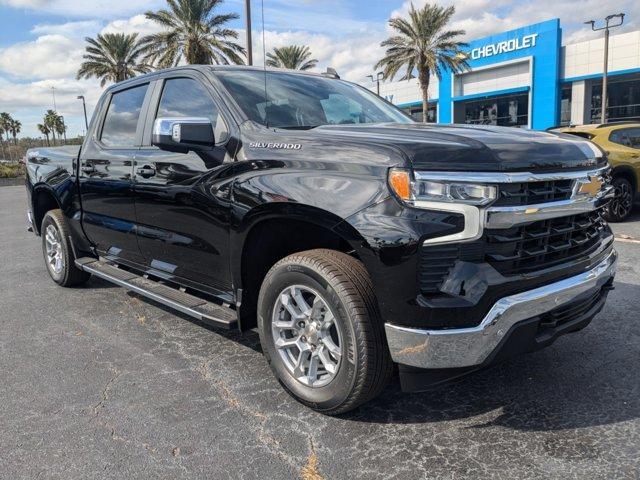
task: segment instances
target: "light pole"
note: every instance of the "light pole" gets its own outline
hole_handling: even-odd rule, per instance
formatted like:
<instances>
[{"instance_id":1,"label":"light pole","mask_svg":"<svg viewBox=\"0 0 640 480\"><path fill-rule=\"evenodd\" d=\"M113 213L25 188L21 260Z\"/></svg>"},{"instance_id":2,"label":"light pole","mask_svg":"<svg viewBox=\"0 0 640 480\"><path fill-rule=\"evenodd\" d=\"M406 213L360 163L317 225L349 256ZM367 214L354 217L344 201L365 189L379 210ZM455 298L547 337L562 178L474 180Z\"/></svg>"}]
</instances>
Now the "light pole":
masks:
<instances>
[{"instance_id":1,"label":"light pole","mask_svg":"<svg viewBox=\"0 0 640 480\"><path fill-rule=\"evenodd\" d=\"M251 18L251 9L250 0L245 0L246 31L247 55L247 65L253 65L252 46Z\"/></svg>"},{"instance_id":2,"label":"light pole","mask_svg":"<svg viewBox=\"0 0 640 480\"><path fill-rule=\"evenodd\" d=\"M590 24L593 31L605 30L604 45L604 55L603 78L602 93L601 122L602 124L606 123L607 96L608 72L608 53L610 29L621 26L624 21L625 13L620 13L609 15L604 19L606 25L596 28L594 19L583 23ZM610 23L614 18L618 18L619 22L615 24Z\"/></svg>"},{"instance_id":3,"label":"light pole","mask_svg":"<svg viewBox=\"0 0 640 480\"><path fill-rule=\"evenodd\" d=\"M53 101L54 111L57 112L56 102L55 95L55 88L56 87L52 86L50 87L52 91Z\"/></svg>"},{"instance_id":4,"label":"light pole","mask_svg":"<svg viewBox=\"0 0 640 480\"><path fill-rule=\"evenodd\" d=\"M77 99L82 100L84 115L86 130L87 132L88 130L88 123L86 107L85 98L83 95L79 95L78 97L77 95Z\"/></svg>"},{"instance_id":5,"label":"light pole","mask_svg":"<svg viewBox=\"0 0 640 480\"><path fill-rule=\"evenodd\" d=\"M371 79L371 81L376 83L376 92L379 97L380 95L380 81L383 76L383 72L377 72L375 75L375 80L373 74L371 75L366 76Z\"/></svg>"}]
</instances>

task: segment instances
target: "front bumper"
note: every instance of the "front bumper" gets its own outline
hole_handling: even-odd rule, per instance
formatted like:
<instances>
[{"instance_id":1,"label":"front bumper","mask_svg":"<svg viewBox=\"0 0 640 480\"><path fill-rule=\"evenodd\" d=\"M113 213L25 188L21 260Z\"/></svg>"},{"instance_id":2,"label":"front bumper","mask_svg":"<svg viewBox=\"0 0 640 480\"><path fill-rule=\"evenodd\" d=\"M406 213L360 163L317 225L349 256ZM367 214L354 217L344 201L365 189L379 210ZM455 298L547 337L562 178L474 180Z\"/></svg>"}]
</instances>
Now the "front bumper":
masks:
<instances>
[{"instance_id":1,"label":"front bumper","mask_svg":"<svg viewBox=\"0 0 640 480\"><path fill-rule=\"evenodd\" d=\"M498 348L506 334L518 323L572 303L579 297L589 293L595 293L611 282L615 274L617 262L617 253L613 249L610 254L593 268L575 276L527 291L505 297L496 302L478 326L469 328L445 329L417 329L400 326L389 323L385 324L386 335L392 358L396 363L424 369L451 369L481 366Z\"/></svg>"}]
</instances>

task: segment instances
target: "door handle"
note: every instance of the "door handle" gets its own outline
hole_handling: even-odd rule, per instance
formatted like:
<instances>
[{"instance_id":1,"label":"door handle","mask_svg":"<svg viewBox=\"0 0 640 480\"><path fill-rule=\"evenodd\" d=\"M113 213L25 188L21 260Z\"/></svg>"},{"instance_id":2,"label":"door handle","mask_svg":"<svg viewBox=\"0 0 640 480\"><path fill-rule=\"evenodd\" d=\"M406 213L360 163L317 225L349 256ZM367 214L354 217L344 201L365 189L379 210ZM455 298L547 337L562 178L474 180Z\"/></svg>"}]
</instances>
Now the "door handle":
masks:
<instances>
[{"instance_id":1,"label":"door handle","mask_svg":"<svg viewBox=\"0 0 640 480\"><path fill-rule=\"evenodd\" d=\"M96 172L96 170L94 166L90 164L86 164L86 165L81 166L81 171L88 174Z\"/></svg>"},{"instance_id":2,"label":"door handle","mask_svg":"<svg viewBox=\"0 0 640 480\"><path fill-rule=\"evenodd\" d=\"M142 177L144 178L148 178L155 175L156 174L156 170L153 166L145 165L145 166L137 168L136 173Z\"/></svg>"}]
</instances>

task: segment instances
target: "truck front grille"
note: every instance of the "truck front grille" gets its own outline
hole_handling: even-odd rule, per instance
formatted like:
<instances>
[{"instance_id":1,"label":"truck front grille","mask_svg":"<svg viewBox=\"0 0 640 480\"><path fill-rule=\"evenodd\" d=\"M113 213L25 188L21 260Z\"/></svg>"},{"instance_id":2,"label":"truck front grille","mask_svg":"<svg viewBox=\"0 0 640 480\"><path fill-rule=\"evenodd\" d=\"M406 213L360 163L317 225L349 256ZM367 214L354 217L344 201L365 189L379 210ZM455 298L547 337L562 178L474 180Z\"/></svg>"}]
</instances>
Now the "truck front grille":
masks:
<instances>
[{"instance_id":1,"label":"truck front grille","mask_svg":"<svg viewBox=\"0 0 640 480\"><path fill-rule=\"evenodd\" d=\"M506 229L486 230L482 241L485 246L484 256L486 261L504 275L517 274L540 270L565 262L594 250L598 247L601 237L601 232L607 228L600 209L592 212L538 222Z\"/></svg>"},{"instance_id":2,"label":"truck front grille","mask_svg":"<svg viewBox=\"0 0 640 480\"><path fill-rule=\"evenodd\" d=\"M499 206L512 206L531 205L557 201L568 200L571 196L573 185L573 179L562 179L558 180L512 183L503 183L498 185L498 197L492 205Z\"/></svg>"}]
</instances>

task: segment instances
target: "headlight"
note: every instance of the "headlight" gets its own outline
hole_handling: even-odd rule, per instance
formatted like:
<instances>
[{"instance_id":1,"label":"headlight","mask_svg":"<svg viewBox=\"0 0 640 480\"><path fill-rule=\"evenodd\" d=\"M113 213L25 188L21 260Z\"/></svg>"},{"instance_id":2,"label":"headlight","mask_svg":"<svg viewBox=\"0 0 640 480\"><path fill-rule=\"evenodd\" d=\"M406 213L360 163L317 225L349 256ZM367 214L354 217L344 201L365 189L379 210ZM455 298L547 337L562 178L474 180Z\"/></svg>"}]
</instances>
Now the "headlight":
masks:
<instances>
[{"instance_id":1,"label":"headlight","mask_svg":"<svg viewBox=\"0 0 640 480\"><path fill-rule=\"evenodd\" d=\"M495 186L491 185L464 182L446 181L437 181L421 179L414 179L408 170L394 168L389 171L389 184L391 188L400 199L409 204L414 205L421 201L436 202L459 203L482 206L494 201L497 196L497 190Z\"/></svg>"}]
</instances>

